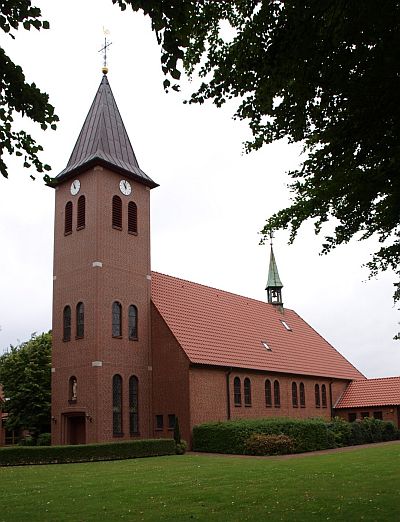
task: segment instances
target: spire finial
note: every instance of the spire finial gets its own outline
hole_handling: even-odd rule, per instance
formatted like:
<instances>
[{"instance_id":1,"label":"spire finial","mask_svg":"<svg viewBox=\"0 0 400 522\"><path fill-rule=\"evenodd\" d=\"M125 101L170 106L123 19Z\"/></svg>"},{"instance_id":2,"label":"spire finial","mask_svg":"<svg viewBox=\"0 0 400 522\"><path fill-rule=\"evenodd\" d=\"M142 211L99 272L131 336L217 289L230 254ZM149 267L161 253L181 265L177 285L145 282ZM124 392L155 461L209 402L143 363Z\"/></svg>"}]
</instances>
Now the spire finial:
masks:
<instances>
[{"instance_id":1,"label":"spire finial","mask_svg":"<svg viewBox=\"0 0 400 522\"><path fill-rule=\"evenodd\" d=\"M110 33L110 31L103 26L104 40L104 45L99 51L99 52L103 52L103 65L102 70L103 74L107 74L108 72L107 59L107 49L112 43L107 40L107 37Z\"/></svg>"}]
</instances>

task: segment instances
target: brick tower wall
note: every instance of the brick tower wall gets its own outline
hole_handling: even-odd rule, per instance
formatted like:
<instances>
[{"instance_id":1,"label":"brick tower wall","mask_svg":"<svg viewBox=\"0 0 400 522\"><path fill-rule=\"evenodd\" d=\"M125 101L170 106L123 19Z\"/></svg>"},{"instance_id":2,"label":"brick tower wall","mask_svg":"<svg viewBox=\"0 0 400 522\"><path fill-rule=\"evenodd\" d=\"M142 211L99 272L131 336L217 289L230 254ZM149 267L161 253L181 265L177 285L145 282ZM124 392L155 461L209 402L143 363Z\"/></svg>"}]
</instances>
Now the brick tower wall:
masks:
<instances>
[{"instance_id":1,"label":"brick tower wall","mask_svg":"<svg viewBox=\"0 0 400 522\"><path fill-rule=\"evenodd\" d=\"M118 182L126 177L102 167L95 167L75 177L81 181L81 188L77 196L70 195L71 178L56 188L54 253L52 388L52 439L54 444L68 443L68 417L75 414L85 416L86 443L116 440L112 432L112 377L118 373L122 378L122 401L123 435L118 438L129 439L129 419L128 380L134 374L139 380L139 425L141 437L148 437L151 432L150 325L150 239L149 190L146 186L131 180L132 192L130 196L121 195ZM112 338L112 304L115 300L122 304L122 337ZM123 230L112 229L112 198L115 194L122 199ZM138 308L138 340L128 340L128 307L132 304ZM138 211L138 235L127 234L128 201L135 201ZM70 341L63 342L63 308L70 304L72 313L72 332ZM86 199L86 224L84 229L76 231L77 201L82 194ZM85 318L83 339L76 339L76 306L79 301L84 302ZM68 201L73 201L73 231L71 235L64 236L65 205ZM77 380L77 401L69 401L69 378L74 375Z\"/></svg>"}]
</instances>

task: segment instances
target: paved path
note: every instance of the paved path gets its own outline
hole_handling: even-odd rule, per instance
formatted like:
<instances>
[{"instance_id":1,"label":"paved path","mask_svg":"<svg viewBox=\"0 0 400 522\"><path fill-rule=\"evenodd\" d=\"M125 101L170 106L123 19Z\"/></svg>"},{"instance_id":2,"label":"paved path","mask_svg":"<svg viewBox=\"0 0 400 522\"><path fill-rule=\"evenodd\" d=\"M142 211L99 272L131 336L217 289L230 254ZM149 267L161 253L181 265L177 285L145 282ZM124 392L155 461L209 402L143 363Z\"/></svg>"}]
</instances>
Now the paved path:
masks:
<instances>
[{"instance_id":1,"label":"paved path","mask_svg":"<svg viewBox=\"0 0 400 522\"><path fill-rule=\"evenodd\" d=\"M276 459L283 460L295 458L300 458L318 455L330 454L337 453L354 451L367 448L378 447L390 445L400 445L400 440L399 440L385 442L359 445L353 446L348 446L339 448L315 451L303 453L286 455L276 456L257 456L245 455L227 454L199 452L187 452L188 455L198 456L223 457L232 458L232 457L248 459L254 458L261 459Z\"/></svg>"}]
</instances>

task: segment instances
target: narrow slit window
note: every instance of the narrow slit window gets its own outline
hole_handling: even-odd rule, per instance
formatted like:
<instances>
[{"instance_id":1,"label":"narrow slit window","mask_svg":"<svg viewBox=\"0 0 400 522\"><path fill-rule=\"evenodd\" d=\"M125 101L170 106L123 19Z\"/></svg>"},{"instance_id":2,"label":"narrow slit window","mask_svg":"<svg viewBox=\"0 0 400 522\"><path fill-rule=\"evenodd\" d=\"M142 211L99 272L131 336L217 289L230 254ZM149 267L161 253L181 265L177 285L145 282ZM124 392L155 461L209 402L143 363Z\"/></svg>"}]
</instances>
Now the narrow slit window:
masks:
<instances>
[{"instance_id":1,"label":"narrow slit window","mask_svg":"<svg viewBox=\"0 0 400 522\"><path fill-rule=\"evenodd\" d=\"M272 394L271 381L268 379L266 379L265 384L265 399L266 407L272 407Z\"/></svg>"},{"instance_id":2,"label":"narrow slit window","mask_svg":"<svg viewBox=\"0 0 400 522\"><path fill-rule=\"evenodd\" d=\"M77 209L77 230L81 230L81 229L85 228L85 206L86 208L85 200L85 196L81 195L78 200Z\"/></svg>"},{"instance_id":3,"label":"narrow slit window","mask_svg":"<svg viewBox=\"0 0 400 522\"><path fill-rule=\"evenodd\" d=\"M325 408L327 407L327 398L326 385L324 384L322 384L321 389L321 397L322 407Z\"/></svg>"},{"instance_id":4,"label":"narrow slit window","mask_svg":"<svg viewBox=\"0 0 400 522\"><path fill-rule=\"evenodd\" d=\"M135 376L131 376L129 382L129 406L130 428L130 434L131 436L139 434L139 428L138 405L138 378Z\"/></svg>"},{"instance_id":5,"label":"narrow slit window","mask_svg":"<svg viewBox=\"0 0 400 522\"><path fill-rule=\"evenodd\" d=\"M71 337L71 307L68 305L64 307L63 314L63 341L70 341Z\"/></svg>"},{"instance_id":6,"label":"narrow slit window","mask_svg":"<svg viewBox=\"0 0 400 522\"><path fill-rule=\"evenodd\" d=\"M279 408L280 406L280 385L278 380L275 380L274 383L274 406Z\"/></svg>"},{"instance_id":7,"label":"narrow slit window","mask_svg":"<svg viewBox=\"0 0 400 522\"><path fill-rule=\"evenodd\" d=\"M316 384L315 387L315 406L318 408L320 408L321 404L320 395L320 389L319 384Z\"/></svg>"},{"instance_id":8,"label":"narrow slit window","mask_svg":"<svg viewBox=\"0 0 400 522\"><path fill-rule=\"evenodd\" d=\"M112 383L113 415L113 436L122 436L122 377L119 375L114 375Z\"/></svg>"},{"instance_id":9,"label":"narrow slit window","mask_svg":"<svg viewBox=\"0 0 400 522\"><path fill-rule=\"evenodd\" d=\"M134 304L129 306L128 316L129 340L137 340L138 338L138 317L137 308Z\"/></svg>"},{"instance_id":10,"label":"narrow slit window","mask_svg":"<svg viewBox=\"0 0 400 522\"><path fill-rule=\"evenodd\" d=\"M297 384L296 382L292 382L292 406L296 408L298 407L298 391Z\"/></svg>"},{"instance_id":11,"label":"narrow slit window","mask_svg":"<svg viewBox=\"0 0 400 522\"><path fill-rule=\"evenodd\" d=\"M300 396L300 407L304 408L306 406L305 393L305 386L303 382L301 382L299 386Z\"/></svg>"},{"instance_id":12,"label":"narrow slit window","mask_svg":"<svg viewBox=\"0 0 400 522\"><path fill-rule=\"evenodd\" d=\"M72 233L73 219L73 206L71 201L66 202L65 211L65 219L64 234L67 235Z\"/></svg>"},{"instance_id":13,"label":"narrow slit window","mask_svg":"<svg viewBox=\"0 0 400 522\"><path fill-rule=\"evenodd\" d=\"M241 395L241 382L239 377L235 377L234 382L234 405L237 406L241 406L241 400L242 402Z\"/></svg>"},{"instance_id":14,"label":"narrow slit window","mask_svg":"<svg viewBox=\"0 0 400 522\"><path fill-rule=\"evenodd\" d=\"M79 338L83 338L84 336L84 305L81 301L77 304L76 311L76 337Z\"/></svg>"},{"instance_id":15,"label":"narrow slit window","mask_svg":"<svg viewBox=\"0 0 400 522\"><path fill-rule=\"evenodd\" d=\"M245 406L249 407L252 403L251 390L251 383L250 379L246 377L244 380L244 402Z\"/></svg>"},{"instance_id":16,"label":"narrow slit window","mask_svg":"<svg viewBox=\"0 0 400 522\"><path fill-rule=\"evenodd\" d=\"M120 197L116 195L114 195L112 201L112 227L119 230L122 230L122 201Z\"/></svg>"},{"instance_id":17,"label":"narrow slit window","mask_svg":"<svg viewBox=\"0 0 400 522\"><path fill-rule=\"evenodd\" d=\"M115 337L121 337L122 331L122 307L120 303L116 301L115 301L112 306L112 336Z\"/></svg>"},{"instance_id":18,"label":"narrow slit window","mask_svg":"<svg viewBox=\"0 0 400 522\"><path fill-rule=\"evenodd\" d=\"M132 201L128 203L128 232L132 234L137 234L138 230L137 221L137 207L136 203Z\"/></svg>"}]
</instances>

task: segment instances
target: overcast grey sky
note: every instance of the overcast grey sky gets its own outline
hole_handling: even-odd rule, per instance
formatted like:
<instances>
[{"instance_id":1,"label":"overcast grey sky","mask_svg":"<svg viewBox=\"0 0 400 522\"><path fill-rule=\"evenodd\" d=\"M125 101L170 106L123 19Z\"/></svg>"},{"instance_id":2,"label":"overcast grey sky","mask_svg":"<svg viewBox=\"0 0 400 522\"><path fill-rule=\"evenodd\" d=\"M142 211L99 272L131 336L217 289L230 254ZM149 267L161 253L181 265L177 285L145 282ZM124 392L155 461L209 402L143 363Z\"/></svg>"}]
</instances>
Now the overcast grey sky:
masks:
<instances>
[{"instance_id":1,"label":"overcast grey sky","mask_svg":"<svg viewBox=\"0 0 400 522\"><path fill-rule=\"evenodd\" d=\"M18 31L15 42L1 34L1 41L8 54L23 67L28 81L34 81L47 92L61 120L57 131L42 132L25 122L45 148L42 159L51 164L54 176L65 167L101 79L102 56L98 53L103 41L102 26L110 29L109 80L141 168L161 186L152 191L152 269L158 271L265 301L269 250L268 246L259 246L259 234L266 217L289 203L286 171L298 165L301 148L281 141L250 155L242 155L242 142L250 135L246 124L231 120L235 103L218 109L211 105L191 106L181 103L190 93L190 84L185 85L182 94L165 94L162 87L163 76L160 69L160 53L148 19L130 12L122 13L110 0L58 1L41 0L36 2L51 25L50 31ZM362 265L376 246L375 240L343 246L328 256L319 256L320 241L310 224L303 227L293 246L287 246L287 233L276 233L274 248L282 283L285 307L294 309L338 350L369 377L398 375L400 371L400 343L391 340L398 329L399 313L392 300L394 276L390 272L366 283L368 273ZM52 189L45 187L39 176L34 183L16 159L10 158L10 180L0 179L0 353L9 346L28 339L32 333L51 329L52 267L54 196Z\"/></svg>"}]
</instances>

